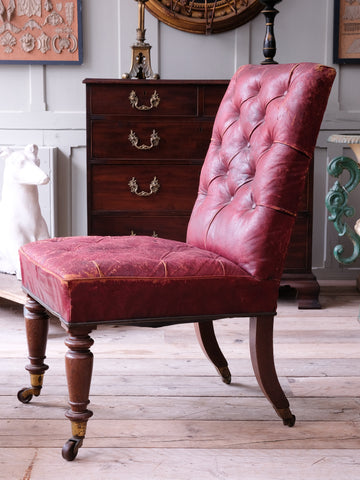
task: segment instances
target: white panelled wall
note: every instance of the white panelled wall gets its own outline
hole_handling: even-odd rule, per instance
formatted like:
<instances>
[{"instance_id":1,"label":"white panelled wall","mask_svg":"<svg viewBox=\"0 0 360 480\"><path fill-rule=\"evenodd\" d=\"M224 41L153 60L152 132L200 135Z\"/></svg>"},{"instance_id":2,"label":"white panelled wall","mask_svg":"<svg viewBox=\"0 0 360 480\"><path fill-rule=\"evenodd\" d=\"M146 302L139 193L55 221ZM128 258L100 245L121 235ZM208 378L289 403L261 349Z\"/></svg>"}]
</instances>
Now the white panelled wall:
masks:
<instances>
[{"instance_id":1,"label":"white panelled wall","mask_svg":"<svg viewBox=\"0 0 360 480\"><path fill-rule=\"evenodd\" d=\"M0 64L0 145L24 145L35 142L41 147L57 147L56 171L54 177L56 197L56 235L70 235L87 234L86 215L86 158L85 87L82 82L85 78L118 78L130 69L132 44L136 38L138 4L133 0L83 0L83 14L84 65L66 66L12 65ZM159 22L146 11L145 19L146 39L152 46L152 70L165 79L229 79L239 65L247 63L259 63L263 60L262 49L265 27L264 18L261 14L251 22L232 31L210 36L190 34L173 29ZM360 96L357 92L360 76L360 65L336 66L338 73L319 137L315 155L313 258L314 272L319 279L353 279L359 274L360 260L349 267L340 266L332 257L332 250L338 241L333 225L328 223L324 200L331 181L326 172L326 164L333 157L342 153L342 146L329 144L326 139L333 133L360 131ZM284 0L277 6L279 13L275 20L275 32L277 43L276 59L279 63L310 61L332 65L333 23L333 0ZM356 192L350 200L360 217L360 193ZM351 150L345 149L345 155L353 157Z\"/></svg>"}]
</instances>

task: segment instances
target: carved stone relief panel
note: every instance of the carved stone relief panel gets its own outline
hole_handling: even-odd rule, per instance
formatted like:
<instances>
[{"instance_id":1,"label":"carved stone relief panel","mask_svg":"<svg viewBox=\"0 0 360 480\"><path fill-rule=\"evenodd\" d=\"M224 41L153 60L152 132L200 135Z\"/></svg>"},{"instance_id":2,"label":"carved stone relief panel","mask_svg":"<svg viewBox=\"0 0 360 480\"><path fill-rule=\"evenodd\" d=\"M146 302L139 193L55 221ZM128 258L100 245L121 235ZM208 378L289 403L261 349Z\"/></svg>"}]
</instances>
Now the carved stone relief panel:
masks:
<instances>
[{"instance_id":1,"label":"carved stone relief panel","mask_svg":"<svg viewBox=\"0 0 360 480\"><path fill-rule=\"evenodd\" d=\"M0 0L0 63L67 63L82 64L82 47L81 0L66 0L62 1L40 0Z\"/></svg>"}]
</instances>

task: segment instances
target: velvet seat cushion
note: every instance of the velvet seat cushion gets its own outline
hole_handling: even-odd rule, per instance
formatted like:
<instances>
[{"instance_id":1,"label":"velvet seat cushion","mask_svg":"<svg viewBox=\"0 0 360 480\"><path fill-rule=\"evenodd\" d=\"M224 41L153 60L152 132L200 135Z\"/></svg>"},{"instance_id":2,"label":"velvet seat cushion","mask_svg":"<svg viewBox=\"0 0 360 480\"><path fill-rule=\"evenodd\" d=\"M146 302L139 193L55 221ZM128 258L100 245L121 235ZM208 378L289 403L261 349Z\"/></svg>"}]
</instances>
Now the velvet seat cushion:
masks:
<instances>
[{"instance_id":1,"label":"velvet seat cushion","mask_svg":"<svg viewBox=\"0 0 360 480\"><path fill-rule=\"evenodd\" d=\"M238 315L274 312L276 307L273 300L277 298L278 281L256 279L235 263L214 253L180 242L158 238L137 236L121 237L107 237L94 236L56 238L30 243L20 249L23 288L48 309L60 317L65 324L114 322L121 321L134 324L136 319L141 319L142 324L151 323L153 318L207 315Z\"/></svg>"}]
</instances>

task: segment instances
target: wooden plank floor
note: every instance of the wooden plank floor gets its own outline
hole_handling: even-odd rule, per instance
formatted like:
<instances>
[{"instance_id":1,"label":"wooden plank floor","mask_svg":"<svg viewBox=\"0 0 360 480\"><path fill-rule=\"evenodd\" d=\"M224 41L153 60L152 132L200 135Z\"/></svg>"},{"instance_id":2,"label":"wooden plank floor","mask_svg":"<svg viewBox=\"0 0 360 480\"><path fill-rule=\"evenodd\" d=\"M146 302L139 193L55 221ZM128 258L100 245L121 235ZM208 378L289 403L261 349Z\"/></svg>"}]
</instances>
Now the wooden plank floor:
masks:
<instances>
[{"instance_id":1,"label":"wooden plank floor","mask_svg":"<svg viewBox=\"0 0 360 480\"><path fill-rule=\"evenodd\" d=\"M89 421L86 439L75 462L65 462L61 456L61 447L70 435L70 424L64 417L67 400L66 382L64 372L64 331L55 320L51 321L47 355L48 370L42 395L27 405L20 404L16 397L17 389L28 385L28 376L24 369L27 357L21 306L8 300L0 299L1 352L0 358L0 480L121 479L132 480L289 480L359 480L360 474L360 329L358 318L360 297L354 287L327 286L322 288L321 299L323 310L297 310L294 299L282 299L279 303L275 334L275 355L280 381L290 400L297 422L294 428L285 427L262 395L253 376L248 350L248 319L226 319L216 323L218 338L232 370L233 382L230 387L222 383L198 346L191 325L154 329L123 328L107 327L93 333L95 363L90 403L95 416Z\"/></svg>"}]
</instances>

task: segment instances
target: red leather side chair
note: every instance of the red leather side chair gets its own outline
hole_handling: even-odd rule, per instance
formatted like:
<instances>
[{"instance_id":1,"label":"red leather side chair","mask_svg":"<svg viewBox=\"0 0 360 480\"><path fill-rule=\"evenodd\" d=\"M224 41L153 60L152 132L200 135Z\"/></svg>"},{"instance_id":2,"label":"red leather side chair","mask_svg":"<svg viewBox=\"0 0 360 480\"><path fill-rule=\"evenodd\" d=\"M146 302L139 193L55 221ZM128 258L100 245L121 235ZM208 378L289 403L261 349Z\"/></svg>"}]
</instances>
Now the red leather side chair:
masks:
<instances>
[{"instance_id":1,"label":"red leather side chair","mask_svg":"<svg viewBox=\"0 0 360 480\"><path fill-rule=\"evenodd\" d=\"M263 66L250 65L241 67L233 77L221 103L215 120L211 142L202 170L198 195L188 227L186 243L151 237L79 237L55 238L27 244L20 249L23 288L28 294L25 315L30 364L25 367L31 375L31 387L20 390L18 397L24 404L40 394L44 373L48 367L44 364L48 324L48 310L58 317L68 333L65 343L69 350L65 356L70 408L66 414L72 425L72 436L65 444L62 451L65 460L73 460L84 440L87 422L92 413L88 408L93 359L90 349L94 341L88 335L100 324L112 324L157 327L192 321L203 350L216 367L226 383L230 383L231 377L227 363L218 345L213 328L213 320L226 317L250 317L250 353L256 377L262 390L286 425L294 426L295 418L278 380L273 357L273 319L276 312L279 283L298 204L335 73L332 68L310 63L295 64Z\"/></svg>"}]
</instances>

